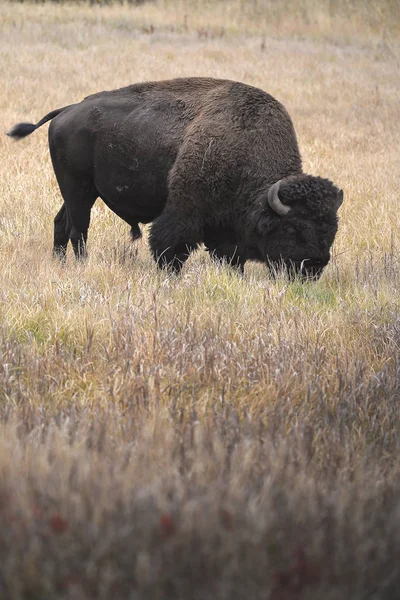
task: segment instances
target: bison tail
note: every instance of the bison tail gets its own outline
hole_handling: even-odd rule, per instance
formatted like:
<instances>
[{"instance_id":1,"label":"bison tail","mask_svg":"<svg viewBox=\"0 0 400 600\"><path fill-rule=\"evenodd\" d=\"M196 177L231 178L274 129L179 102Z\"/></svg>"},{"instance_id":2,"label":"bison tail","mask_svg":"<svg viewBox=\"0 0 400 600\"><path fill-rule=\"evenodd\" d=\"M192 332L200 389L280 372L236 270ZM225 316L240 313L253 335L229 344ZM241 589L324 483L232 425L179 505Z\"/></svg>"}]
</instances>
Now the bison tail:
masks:
<instances>
[{"instance_id":1,"label":"bison tail","mask_svg":"<svg viewBox=\"0 0 400 600\"><path fill-rule=\"evenodd\" d=\"M36 128L37 127L33 124L29 123L20 123L16 125L6 134L9 136L17 139L18 140L23 138L31 134Z\"/></svg>"},{"instance_id":2,"label":"bison tail","mask_svg":"<svg viewBox=\"0 0 400 600\"><path fill-rule=\"evenodd\" d=\"M20 123L15 125L7 134L9 136L17 140L19 140L29 135L38 128L55 117L62 112L71 106L71 105L55 110L49 113L39 121L36 125L31 123Z\"/></svg>"}]
</instances>

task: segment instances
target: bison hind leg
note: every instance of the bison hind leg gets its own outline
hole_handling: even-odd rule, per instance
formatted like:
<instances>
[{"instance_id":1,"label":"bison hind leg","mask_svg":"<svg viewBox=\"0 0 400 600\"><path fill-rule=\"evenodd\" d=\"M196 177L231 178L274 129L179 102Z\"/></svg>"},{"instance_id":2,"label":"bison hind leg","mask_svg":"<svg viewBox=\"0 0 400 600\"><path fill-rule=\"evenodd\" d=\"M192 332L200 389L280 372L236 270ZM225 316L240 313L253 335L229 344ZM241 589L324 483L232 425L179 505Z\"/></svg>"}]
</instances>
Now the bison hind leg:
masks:
<instances>
[{"instance_id":1,"label":"bison hind leg","mask_svg":"<svg viewBox=\"0 0 400 600\"><path fill-rule=\"evenodd\" d=\"M68 242L70 237L71 226L68 218L68 214L67 209L64 202L63 205L59 211L54 219L54 235L53 256L61 260L61 261L65 261Z\"/></svg>"},{"instance_id":2,"label":"bison hind leg","mask_svg":"<svg viewBox=\"0 0 400 600\"><path fill-rule=\"evenodd\" d=\"M83 177L72 174L65 170L62 176L58 164L53 160L54 168L64 202L63 206L55 218L54 229L54 253L59 255L61 258L65 257L67 242L66 232L67 232L77 259L85 258L87 254L86 250L87 236L90 220L90 215L91 209L98 195L98 193L89 177ZM64 227L64 223L69 224Z\"/></svg>"}]
</instances>

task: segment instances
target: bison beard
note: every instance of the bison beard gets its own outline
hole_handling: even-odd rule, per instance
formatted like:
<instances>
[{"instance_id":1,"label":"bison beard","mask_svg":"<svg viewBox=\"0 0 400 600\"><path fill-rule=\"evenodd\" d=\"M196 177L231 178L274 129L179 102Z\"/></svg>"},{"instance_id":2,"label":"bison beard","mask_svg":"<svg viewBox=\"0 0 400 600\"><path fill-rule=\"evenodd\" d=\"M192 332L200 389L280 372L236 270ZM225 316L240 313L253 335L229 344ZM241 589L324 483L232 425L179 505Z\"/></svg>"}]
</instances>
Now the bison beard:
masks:
<instances>
[{"instance_id":1,"label":"bison beard","mask_svg":"<svg viewBox=\"0 0 400 600\"><path fill-rule=\"evenodd\" d=\"M85 256L91 208L98 196L120 217L130 225L132 240L141 237L139 223L151 223L150 245L155 260L159 266L179 271L193 249L203 242L212 257L242 270L247 259L261 261L273 269L282 264L290 273L318 278L328 261L337 229L337 211L343 199L343 192L327 179L303 174L296 136L290 117L282 105L262 90L236 82L206 78L187 78L131 85L122 89L92 95L77 104L54 110L35 125L27 123L16 125L8 134L16 139L22 139L50 120L49 145L53 166L64 202L54 221L54 254L64 260L69 239L77 258Z\"/></svg>"}]
</instances>

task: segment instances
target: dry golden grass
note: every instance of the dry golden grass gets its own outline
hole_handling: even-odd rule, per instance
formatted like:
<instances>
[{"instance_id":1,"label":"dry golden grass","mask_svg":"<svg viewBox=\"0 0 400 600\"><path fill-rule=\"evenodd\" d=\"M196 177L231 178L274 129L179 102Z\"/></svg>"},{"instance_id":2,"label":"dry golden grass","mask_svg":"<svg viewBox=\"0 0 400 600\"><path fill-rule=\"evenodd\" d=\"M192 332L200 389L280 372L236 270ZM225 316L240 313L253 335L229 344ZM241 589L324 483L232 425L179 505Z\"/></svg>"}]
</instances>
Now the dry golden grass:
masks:
<instances>
[{"instance_id":1,"label":"dry golden grass","mask_svg":"<svg viewBox=\"0 0 400 600\"><path fill-rule=\"evenodd\" d=\"M192 75L224 77L260 86L285 104L293 119L307 172L329 177L346 191L333 259L319 283L303 285L280 278L272 282L262 265L248 264L243 279L226 268L212 265L203 250L194 253L178 279L156 271L145 240L131 245L127 226L98 201L92 212L87 263L76 265L70 254L65 267L51 259L52 221L61 204L48 153L46 126L18 144L0 136L0 431L0 598L40 600L59 598L180 598L311 598L395 598L400 585L397 555L400 536L398 435L400 318L399 226L400 51L396 3L359 3L302 1L287 16L287 4L230 2L208 3L161 2L133 8L118 6L0 4L1 130L21 121L37 121L47 112L93 93L138 81Z\"/></svg>"}]
</instances>

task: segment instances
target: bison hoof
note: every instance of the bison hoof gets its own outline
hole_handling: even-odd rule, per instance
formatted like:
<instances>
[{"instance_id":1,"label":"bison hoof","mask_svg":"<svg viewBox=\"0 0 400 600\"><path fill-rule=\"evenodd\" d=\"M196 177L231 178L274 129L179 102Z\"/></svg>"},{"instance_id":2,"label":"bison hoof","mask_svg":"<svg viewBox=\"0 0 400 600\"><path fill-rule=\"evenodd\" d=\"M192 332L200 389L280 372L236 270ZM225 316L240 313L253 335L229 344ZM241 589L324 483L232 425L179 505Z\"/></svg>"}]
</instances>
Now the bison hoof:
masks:
<instances>
[{"instance_id":1,"label":"bison hoof","mask_svg":"<svg viewBox=\"0 0 400 600\"><path fill-rule=\"evenodd\" d=\"M53 258L56 260L60 261L61 263L65 263L66 261L66 248L62 246L55 246L53 250Z\"/></svg>"}]
</instances>

